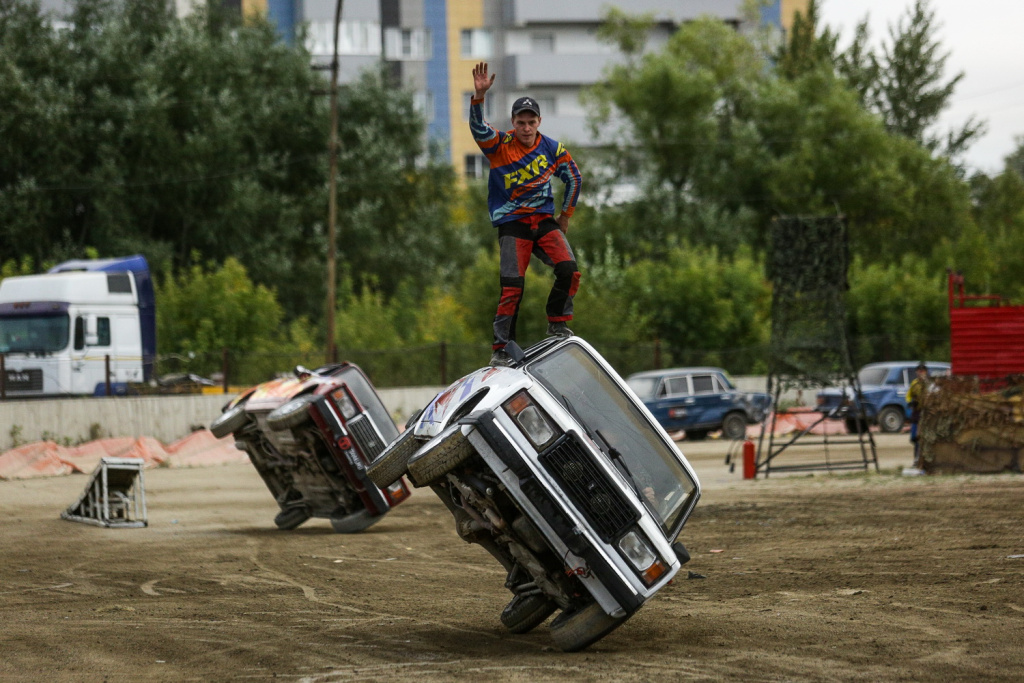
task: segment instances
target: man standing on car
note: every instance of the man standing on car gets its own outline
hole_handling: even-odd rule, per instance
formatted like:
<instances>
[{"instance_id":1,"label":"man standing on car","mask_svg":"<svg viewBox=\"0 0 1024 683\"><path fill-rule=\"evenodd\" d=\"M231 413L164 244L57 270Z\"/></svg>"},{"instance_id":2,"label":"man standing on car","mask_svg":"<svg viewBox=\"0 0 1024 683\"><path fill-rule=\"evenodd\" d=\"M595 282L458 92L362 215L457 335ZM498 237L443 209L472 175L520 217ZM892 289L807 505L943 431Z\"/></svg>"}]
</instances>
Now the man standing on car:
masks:
<instances>
[{"instance_id":1,"label":"man standing on car","mask_svg":"<svg viewBox=\"0 0 1024 683\"><path fill-rule=\"evenodd\" d=\"M483 103L487 92L495 80L495 74L488 75L488 64L482 61L473 68L474 92L470 109L470 127L475 140L490 163L488 190L488 207L492 223L498 230L501 293L493 325L494 337L490 366L508 366L513 361L503 347L516 337L516 322L522 298L526 272L532 254L553 268L555 278L546 306L549 336L567 337L573 335L566 323L573 317L573 298L578 288L580 275L566 235L579 195L582 179L578 168L564 145L537 132L541 119L539 106L533 98L521 97L514 102L511 112L513 129L505 132L498 131L483 118ZM566 185L560 214L554 218L554 203L551 180L554 175Z\"/></svg>"}]
</instances>

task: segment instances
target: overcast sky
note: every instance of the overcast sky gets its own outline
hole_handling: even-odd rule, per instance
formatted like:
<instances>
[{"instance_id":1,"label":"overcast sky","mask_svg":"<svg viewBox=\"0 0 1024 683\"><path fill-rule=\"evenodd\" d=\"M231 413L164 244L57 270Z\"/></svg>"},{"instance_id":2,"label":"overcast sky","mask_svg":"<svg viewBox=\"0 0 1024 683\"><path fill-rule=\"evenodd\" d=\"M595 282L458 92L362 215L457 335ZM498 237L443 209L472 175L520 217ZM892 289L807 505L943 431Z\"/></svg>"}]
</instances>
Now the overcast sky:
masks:
<instances>
[{"instance_id":1,"label":"overcast sky","mask_svg":"<svg viewBox=\"0 0 1024 683\"><path fill-rule=\"evenodd\" d=\"M1024 5L1021 0L931 0L929 4L935 13L935 23L939 26L937 34L945 52L951 53L946 63L947 78L962 71L965 75L958 85L949 108L944 112L941 125L946 128L962 125L972 115L988 123L988 132L971 146L964 157L968 166L993 174L1003 169L1003 158L1015 149L1014 136L1024 136ZM840 47L844 49L851 41L856 24L867 15L873 41L877 43L888 38L888 29L912 8L914 0L820 0L822 22L840 32Z\"/></svg>"}]
</instances>

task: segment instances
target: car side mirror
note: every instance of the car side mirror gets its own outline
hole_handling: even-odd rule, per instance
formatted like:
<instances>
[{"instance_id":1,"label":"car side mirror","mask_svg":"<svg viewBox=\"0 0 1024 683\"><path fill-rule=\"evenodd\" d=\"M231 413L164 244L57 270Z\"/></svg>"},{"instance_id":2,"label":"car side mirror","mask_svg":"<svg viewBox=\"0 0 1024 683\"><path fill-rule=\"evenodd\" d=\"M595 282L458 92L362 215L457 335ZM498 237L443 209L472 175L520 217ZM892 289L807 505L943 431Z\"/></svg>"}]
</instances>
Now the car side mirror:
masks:
<instances>
[{"instance_id":1,"label":"car side mirror","mask_svg":"<svg viewBox=\"0 0 1024 683\"><path fill-rule=\"evenodd\" d=\"M96 315L89 315L85 316L85 346L96 346L99 342L97 327L97 322Z\"/></svg>"},{"instance_id":2,"label":"car side mirror","mask_svg":"<svg viewBox=\"0 0 1024 683\"><path fill-rule=\"evenodd\" d=\"M691 557L688 551L681 542L676 541L672 546L672 548L680 562L681 566L686 564L690 561Z\"/></svg>"}]
</instances>

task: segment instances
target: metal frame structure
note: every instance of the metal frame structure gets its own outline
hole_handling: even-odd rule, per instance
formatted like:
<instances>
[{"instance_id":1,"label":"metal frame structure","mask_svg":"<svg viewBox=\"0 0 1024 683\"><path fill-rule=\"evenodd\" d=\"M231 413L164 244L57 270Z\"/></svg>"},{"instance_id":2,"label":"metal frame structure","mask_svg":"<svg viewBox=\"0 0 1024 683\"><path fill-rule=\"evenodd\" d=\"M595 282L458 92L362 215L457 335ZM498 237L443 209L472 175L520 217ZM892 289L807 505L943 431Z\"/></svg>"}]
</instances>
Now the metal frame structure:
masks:
<instances>
[{"instance_id":1,"label":"metal frame structure","mask_svg":"<svg viewBox=\"0 0 1024 683\"><path fill-rule=\"evenodd\" d=\"M126 458L104 457L92 474L89 481L79 499L60 515L64 519L105 527L128 528L144 527L148 526L143 474L144 460L137 458Z\"/></svg>"},{"instance_id":2,"label":"metal frame structure","mask_svg":"<svg viewBox=\"0 0 1024 683\"><path fill-rule=\"evenodd\" d=\"M772 221L769 276L773 286L772 333L767 390L772 399L771 419L763 422L758 444L756 470L767 478L771 472L867 470L872 463L878 471L877 454L873 437L868 429L862 401L862 391L853 365L845 319L845 293L847 289L848 247L846 224L843 217L780 217ZM839 386L851 399L848 409L855 411L857 433L840 438L811 434L812 428L838 415L822 412L816 421L799 432L776 443L775 430L782 392L791 389L820 389ZM795 445L822 447L823 459L802 459L798 463L775 464L776 459ZM830 446L858 444L860 459L832 460Z\"/></svg>"}]
</instances>

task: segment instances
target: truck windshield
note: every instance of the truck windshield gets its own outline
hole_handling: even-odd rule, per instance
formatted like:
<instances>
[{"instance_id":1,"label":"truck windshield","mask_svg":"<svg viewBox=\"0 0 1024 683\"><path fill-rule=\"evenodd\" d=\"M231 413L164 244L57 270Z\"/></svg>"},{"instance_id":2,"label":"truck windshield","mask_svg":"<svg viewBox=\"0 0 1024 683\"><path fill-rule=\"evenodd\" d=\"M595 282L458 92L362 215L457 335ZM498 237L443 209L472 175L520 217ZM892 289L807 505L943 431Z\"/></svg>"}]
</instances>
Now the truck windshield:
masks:
<instances>
[{"instance_id":1,"label":"truck windshield","mask_svg":"<svg viewBox=\"0 0 1024 683\"><path fill-rule=\"evenodd\" d=\"M68 346L69 336L69 317L65 312L57 315L8 316L0 317L0 353L52 353L61 351Z\"/></svg>"},{"instance_id":2,"label":"truck windshield","mask_svg":"<svg viewBox=\"0 0 1024 683\"><path fill-rule=\"evenodd\" d=\"M616 451L609 456L619 455L648 505L659 516L665 535L672 538L690 505L696 484L680 461L678 451L659 434L633 401L584 348L576 344L567 344L557 351L530 364L527 369L557 400L571 403L571 408L602 449Z\"/></svg>"}]
</instances>

